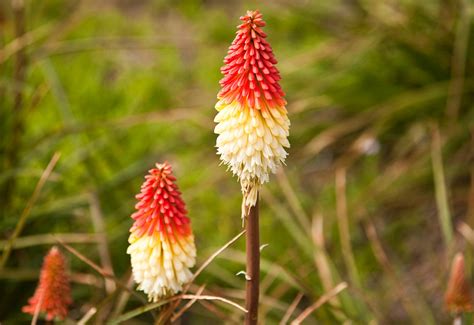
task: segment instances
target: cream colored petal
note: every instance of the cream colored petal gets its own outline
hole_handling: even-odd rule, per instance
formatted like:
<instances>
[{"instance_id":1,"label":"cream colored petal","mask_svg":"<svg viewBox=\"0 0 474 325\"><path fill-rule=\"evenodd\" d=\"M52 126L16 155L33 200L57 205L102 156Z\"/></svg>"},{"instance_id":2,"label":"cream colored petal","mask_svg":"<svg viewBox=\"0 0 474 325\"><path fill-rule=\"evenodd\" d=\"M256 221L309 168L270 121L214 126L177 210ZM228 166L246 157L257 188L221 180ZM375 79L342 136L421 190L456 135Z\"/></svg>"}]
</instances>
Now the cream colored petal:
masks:
<instances>
[{"instance_id":1,"label":"cream colored petal","mask_svg":"<svg viewBox=\"0 0 474 325\"><path fill-rule=\"evenodd\" d=\"M284 148L289 147L288 137L290 124L285 107L269 108L258 110L243 106L237 103L225 104L224 100L220 100L217 105L219 112L214 120L218 123L215 129L215 133L219 134L216 143L217 151L222 160L241 181L243 191L251 205L255 205L256 194L252 187L257 187L261 184L268 182L270 173L275 173L278 167L284 163L287 154Z\"/></svg>"},{"instance_id":2,"label":"cream colored petal","mask_svg":"<svg viewBox=\"0 0 474 325\"><path fill-rule=\"evenodd\" d=\"M193 236L179 237L177 241L173 242L166 236L156 233L152 236L145 235L142 237L137 237L132 233L129 238L130 245L126 251L131 257L132 270L135 282L139 285L138 289L143 291L148 295L148 299L154 302L165 296L173 295L182 290L183 284L187 283L191 278L192 274L189 269L194 266L196 253Z\"/></svg>"}]
</instances>

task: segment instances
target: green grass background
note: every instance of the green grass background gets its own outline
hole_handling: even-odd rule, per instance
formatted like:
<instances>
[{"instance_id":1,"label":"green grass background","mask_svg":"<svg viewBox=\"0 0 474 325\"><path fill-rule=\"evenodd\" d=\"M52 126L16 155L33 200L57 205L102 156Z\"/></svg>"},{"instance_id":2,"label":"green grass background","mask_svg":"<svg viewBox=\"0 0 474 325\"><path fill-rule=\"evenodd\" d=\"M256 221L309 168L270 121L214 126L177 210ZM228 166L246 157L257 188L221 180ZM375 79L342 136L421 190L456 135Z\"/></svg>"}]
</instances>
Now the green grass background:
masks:
<instances>
[{"instance_id":1,"label":"green grass background","mask_svg":"<svg viewBox=\"0 0 474 325\"><path fill-rule=\"evenodd\" d=\"M125 254L135 197L148 169L165 159L172 164L189 211L198 250L198 265L241 230L239 185L215 155L214 111L222 62L241 16L248 9L260 9L268 25L264 27L279 63L291 123L289 156L286 167L262 190L261 241L269 244L262 252L262 291L261 318L269 324L279 323L299 293L303 295L291 320L338 283L345 280L350 287L306 319L307 324L446 324L451 317L442 304L450 260L456 251L465 251L470 275L474 217L474 48L473 0L423 1L405 0L269 1L73 0L25 1L24 25L30 40L23 50L11 51L15 41L15 20L10 1L0 2L0 212L0 239L9 239L43 171L56 151L62 156L35 203L16 245L0 274L0 321L6 325L31 321L29 316L21 313L21 307L33 293L44 254L51 247L30 236L53 234L93 234L100 230L93 220L102 219L115 276L125 281L129 271L129 257ZM133 296L118 310L118 298L105 290L103 278L75 256L66 253L73 275L74 304L67 323L72 323L110 296L91 323L100 323L143 304ZM235 274L245 268L243 239L219 256L196 280L196 286L206 284L206 292L243 303L245 280ZM218 302L214 313L201 304L194 305L181 320L186 324L241 322L241 313ZM70 244L100 266L102 262L97 243ZM15 65L21 52L26 56L24 81L15 77ZM152 314L146 313L126 323L143 324L152 322ZM22 103L15 107L15 93L21 93ZM22 126L18 133L14 126L16 120ZM18 139L12 156L9 148Z\"/></svg>"}]
</instances>

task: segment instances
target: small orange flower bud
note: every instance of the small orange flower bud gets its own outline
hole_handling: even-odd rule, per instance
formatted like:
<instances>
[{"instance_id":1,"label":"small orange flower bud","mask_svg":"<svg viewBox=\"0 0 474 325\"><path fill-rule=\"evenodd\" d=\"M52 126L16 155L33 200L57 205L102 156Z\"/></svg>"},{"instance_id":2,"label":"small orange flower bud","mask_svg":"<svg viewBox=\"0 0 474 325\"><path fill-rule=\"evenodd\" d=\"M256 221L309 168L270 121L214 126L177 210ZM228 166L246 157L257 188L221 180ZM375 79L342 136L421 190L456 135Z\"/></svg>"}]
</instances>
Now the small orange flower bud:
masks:
<instances>
[{"instance_id":1,"label":"small orange flower bud","mask_svg":"<svg viewBox=\"0 0 474 325\"><path fill-rule=\"evenodd\" d=\"M44 259L43 265L40 274L39 284L33 296L29 299L28 304L22 308L23 312L34 315L37 309L41 312L46 313L46 320L52 320L56 317L60 319L65 319L68 313L68 307L72 302L69 278L66 272L66 262L64 257L57 247L52 247Z\"/></svg>"},{"instance_id":2,"label":"small orange flower bud","mask_svg":"<svg viewBox=\"0 0 474 325\"><path fill-rule=\"evenodd\" d=\"M452 262L451 271L445 296L445 302L446 308L451 312L456 313L465 312L473 311L471 291L469 283L465 275L465 268L464 257L462 253L457 253Z\"/></svg>"}]
</instances>

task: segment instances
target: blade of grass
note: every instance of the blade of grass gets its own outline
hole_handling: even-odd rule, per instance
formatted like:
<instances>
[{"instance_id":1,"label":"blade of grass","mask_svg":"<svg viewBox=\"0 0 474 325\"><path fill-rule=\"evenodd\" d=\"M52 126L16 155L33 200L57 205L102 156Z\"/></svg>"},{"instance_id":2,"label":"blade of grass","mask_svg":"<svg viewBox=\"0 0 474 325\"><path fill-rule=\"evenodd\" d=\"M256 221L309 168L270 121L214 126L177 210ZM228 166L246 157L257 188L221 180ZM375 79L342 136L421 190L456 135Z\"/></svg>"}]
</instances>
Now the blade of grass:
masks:
<instances>
[{"instance_id":1,"label":"blade of grass","mask_svg":"<svg viewBox=\"0 0 474 325\"><path fill-rule=\"evenodd\" d=\"M300 292L301 293L298 293L283 317L279 324L282 325L286 324L292 315L296 308L299 303L304 296L304 294Z\"/></svg>"},{"instance_id":2,"label":"blade of grass","mask_svg":"<svg viewBox=\"0 0 474 325\"><path fill-rule=\"evenodd\" d=\"M71 279L71 282L78 283L98 288L103 289L103 283L102 278L99 277L95 275L88 273L79 273L75 272L70 275Z\"/></svg>"},{"instance_id":3,"label":"blade of grass","mask_svg":"<svg viewBox=\"0 0 474 325\"><path fill-rule=\"evenodd\" d=\"M188 283L183 289L183 294L185 294L189 289L195 280L202 272L214 259L231 245L235 242L244 234L245 234L246 230L244 230L238 234L209 257L199 268L194 274ZM175 310L181 301L181 300L178 299L169 310L170 311L171 311Z\"/></svg>"},{"instance_id":4,"label":"blade of grass","mask_svg":"<svg viewBox=\"0 0 474 325\"><path fill-rule=\"evenodd\" d=\"M194 274L190 281L186 286L183 291L183 293L186 293L190 286L194 281L211 262L219 255L230 246L240 238L246 231L244 230L238 234L233 238L214 253L204 262Z\"/></svg>"},{"instance_id":5,"label":"blade of grass","mask_svg":"<svg viewBox=\"0 0 474 325\"><path fill-rule=\"evenodd\" d=\"M351 243L347 208L346 189L346 169L343 167L337 167L335 174L336 204L337 221L338 226L341 248L344 261L348 270L351 280L357 287L361 287L361 283L355 260Z\"/></svg>"},{"instance_id":6,"label":"blade of grass","mask_svg":"<svg viewBox=\"0 0 474 325\"><path fill-rule=\"evenodd\" d=\"M457 225L457 229L459 233L463 236L470 245L474 247L474 230L467 224L463 222L461 222Z\"/></svg>"},{"instance_id":7,"label":"blade of grass","mask_svg":"<svg viewBox=\"0 0 474 325\"><path fill-rule=\"evenodd\" d=\"M17 224L13 233L5 246L2 257L0 263L0 270L3 269L10 255L13 246L16 239L17 239L24 227L31 210L36 202L42 189L53 170L60 157L60 153L55 153L51 159L43 173L40 178L34 190L32 195L22 213Z\"/></svg>"},{"instance_id":8,"label":"blade of grass","mask_svg":"<svg viewBox=\"0 0 474 325\"><path fill-rule=\"evenodd\" d=\"M261 268L263 272L273 274L279 279L287 283L296 289L303 290L302 286L298 281L292 274L288 272L288 270L280 266L277 267L275 264L267 259L261 258ZM230 249L221 256L229 261L234 261L243 265L245 264L245 255L242 251Z\"/></svg>"},{"instance_id":9,"label":"blade of grass","mask_svg":"<svg viewBox=\"0 0 474 325\"><path fill-rule=\"evenodd\" d=\"M33 142L33 146L46 143L49 141L53 141L64 136L91 132L101 130L106 130L125 129L134 127L138 125L160 123L172 123L186 120L204 129L209 129L209 124L205 115L197 109L198 107L189 106L185 108L178 107L176 108L169 108L165 110L157 112L142 113L99 122L90 121L89 123L83 124L77 123L60 128L53 129L37 139Z\"/></svg>"},{"instance_id":10,"label":"blade of grass","mask_svg":"<svg viewBox=\"0 0 474 325\"><path fill-rule=\"evenodd\" d=\"M261 282L260 289L262 300L267 294L270 296L274 296L269 292L272 288L277 279L277 275L278 272L276 272L280 267L280 265L287 265L287 263L291 263L291 256L295 254L288 253L290 254L285 254L281 255L281 257L274 261L275 263L270 266L270 272L266 273ZM267 308L267 305L262 303L260 307L260 311L259 311L261 319L267 319L267 314L273 311L273 308Z\"/></svg>"},{"instance_id":11,"label":"blade of grass","mask_svg":"<svg viewBox=\"0 0 474 325\"><path fill-rule=\"evenodd\" d=\"M328 292L323 295L313 304L304 310L296 319L291 322L292 325L296 325L301 324L304 319L305 319L312 313L321 306L327 302L333 297L337 295L342 291L347 288L347 283L343 282L342 282Z\"/></svg>"},{"instance_id":12,"label":"blade of grass","mask_svg":"<svg viewBox=\"0 0 474 325\"><path fill-rule=\"evenodd\" d=\"M39 271L38 269L34 269L12 268L5 268L1 270L0 271L0 280L6 280L23 281L28 280L26 281L37 280L39 275Z\"/></svg>"},{"instance_id":13,"label":"blade of grass","mask_svg":"<svg viewBox=\"0 0 474 325\"><path fill-rule=\"evenodd\" d=\"M174 322L179 318L196 302L197 302L197 299L191 299L185 306L174 314L171 319L171 322ZM204 290L206 285L203 285L197 290L196 295L196 296L200 296Z\"/></svg>"},{"instance_id":14,"label":"blade of grass","mask_svg":"<svg viewBox=\"0 0 474 325\"><path fill-rule=\"evenodd\" d=\"M453 52L451 62L451 80L449 85L446 109L446 114L453 123L457 120L461 103L464 84L466 65L469 41L471 13L470 15L469 1L464 0L459 0L459 16L456 33Z\"/></svg>"},{"instance_id":15,"label":"blade of grass","mask_svg":"<svg viewBox=\"0 0 474 325\"><path fill-rule=\"evenodd\" d=\"M125 290L129 292L140 300L141 302L146 303L145 298L129 288L126 284L124 284L118 279L112 275L108 273L99 266L86 257L70 246L59 239L56 241L61 245L67 250L89 266L105 278L111 279L120 287Z\"/></svg>"},{"instance_id":16,"label":"blade of grass","mask_svg":"<svg viewBox=\"0 0 474 325\"><path fill-rule=\"evenodd\" d=\"M302 230L291 216L291 215L286 208L270 191L265 188L262 188L261 193L261 198L267 203L266 205L272 209L275 215L281 222L285 227L285 228L299 246L308 256L312 256L313 253L311 247L309 238L307 233Z\"/></svg>"},{"instance_id":17,"label":"blade of grass","mask_svg":"<svg viewBox=\"0 0 474 325\"><path fill-rule=\"evenodd\" d=\"M474 226L474 164L472 164L470 170L470 187L468 195L468 203L467 218L467 222L472 229ZM474 159L474 126L472 126L470 130L471 136L470 143L471 157L471 161L473 161Z\"/></svg>"},{"instance_id":18,"label":"blade of grass","mask_svg":"<svg viewBox=\"0 0 474 325\"><path fill-rule=\"evenodd\" d=\"M446 183L442 158L442 147L440 131L437 125L433 125L432 136L432 147L431 153L435 192L439 219L445 244L448 249L450 248L453 236L453 230L447 195Z\"/></svg>"},{"instance_id":19,"label":"blade of grass","mask_svg":"<svg viewBox=\"0 0 474 325\"><path fill-rule=\"evenodd\" d=\"M340 277L332 262L328 256L325 246L324 230L323 223L324 219L321 214L317 214L313 217L312 234L313 243L314 251L314 263L318 272L319 276L321 280L322 286L325 291L329 291L334 285L335 279L340 278ZM334 297L332 302L334 306L340 307L341 303L338 297Z\"/></svg>"},{"instance_id":20,"label":"blade of grass","mask_svg":"<svg viewBox=\"0 0 474 325\"><path fill-rule=\"evenodd\" d=\"M17 167L20 157L21 147L22 149L26 115L25 112L25 98L26 96L24 87L18 87L12 91L11 95L13 99L11 109L9 113L10 127L10 133L2 151L3 164L4 170L10 170ZM25 35L27 22L25 4L23 0L12 0L11 2L13 31L16 38L21 38ZM12 77L15 84L22 84L26 82L29 65L29 56L24 48L17 51L12 61L13 67ZM1 212L7 212L11 210L11 206L13 195L16 189L17 181L17 177L12 177L7 179L0 189L0 205L3 207ZM2 260L1 268L6 260ZM8 254L3 256L8 258Z\"/></svg>"},{"instance_id":21,"label":"blade of grass","mask_svg":"<svg viewBox=\"0 0 474 325\"><path fill-rule=\"evenodd\" d=\"M203 300L220 301L225 303L236 308L244 313L247 313L247 310L243 307L236 303L228 299L221 297L218 296L204 295L199 296L186 294L187 295L182 295L182 299L190 299Z\"/></svg>"},{"instance_id":22,"label":"blade of grass","mask_svg":"<svg viewBox=\"0 0 474 325\"><path fill-rule=\"evenodd\" d=\"M223 302L230 305L243 312L247 313L246 309L238 304L225 298L216 296L205 295L201 295L203 296L184 294L186 295L180 295L166 299L156 303L149 304L145 306L137 308L120 316L120 317L113 319L106 323L106 324L110 325L119 324L134 317L138 316L146 312L153 310L166 304L170 302L183 299L190 300L196 299L197 300L215 300Z\"/></svg>"},{"instance_id":23,"label":"blade of grass","mask_svg":"<svg viewBox=\"0 0 474 325\"><path fill-rule=\"evenodd\" d=\"M97 243L98 240L96 235L87 233L64 233L62 234L46 234L18 237L13 244L11 250L41 245L48 245L57 243L56 237L67 243L86 244L90 243L92 244ZM7 239L0 242L0 251L5 250L8 243Z\"/></svg>"},{"instance_id":24,"label":"blade of grass","mask_svg":"<svg viewBox=\"0 0 474 325\"><path fill-rule=\"evenodd\" d=\"M308 217L301 204L294 190L291 185L286 173L282 167L277 174L277 179L280 186L294 214L297 218L300 224L303 229L310 229L311 226Z\"/></svg>"},{"instance_id":25,"label":"blade of grass","mask_svg":"<svg viewBox=\"0 0 474 325\"><path fill-rule=\"evenodd\" d=\"M261 298L261 305L273 312L282 312L278 314L280 314L283 316L290 306L290 303L286 302L284 298L294 291L294 288L286 283L280 282L275 287L273 291L267 295L262 293ZM213 288L221 292L225 296L233 299L244 300L245 298L245 291L241 289L231 289L227 287L225 288L219 287L221 288Z\"/></svg>"},{"instance_id":26,"label":"blade of grass","mask_svg":"<svg viewBox=\"0 0 474 325\"><path fill-rule=\"evenodd\" d=\"M222 266L218 264L212 264L207 268L206 273L207 275L219 280L221 284L230 287L237 288L241 286L241 275L237 276L235 270L231 270L224 265Z\"/></svg>"},{"instance_id":27,"label":"blade of grass","mask_svg":"<svg viewBox=\"0 0 474 325\"><path fill-rule=\"evenodd\" d=\"M42 294L41 294L39 302L36 307L34 313L31 323L31 325L36 325L38 320L41 308L42 305L44 301L45 291L43 290Z\"/></svg>"},{"instance_id":28,"label":"blade of grass","mask_svg":"<svg viewBox=\"0 0 474 325\"><path fill-rule=\"evenodd\" d=\"M224 319L228 318L228 315L217 308L217 307L210 303L204 300L198 300L198 303L204 307L206 309L215 315L220 319ZM230 319L229 318L229 323L238 324L240 325L241 323L242 322L233 321Z\"/></svg>"},{"instance_id":29,"label":"blade of grass","mask_svg":"<svg viewBox=\"0 0 474 325\"><path fill-rule=\"evenodd\" d=\"M375 121L378 123L383 123L401 111L405 110L414 106L446 95L446 82L434 83L422 89L418 89L414 91L405 92L391 98L383 103L375 105L357 115L342 122L336 124L332 127L325 130L312 139L303 149L306 154L307 159L313 157L340 138Z\"/></svg>"},{"instance_id":30,"label":"blade of grass","mask_svg":"<svg viewBox=\"0 0 474 325\"><path fill-rule=\"evenodd\" d=\"M110 274L114 277L114 272L107 241L106 231L104 219L97 194L98 193L90 193L89 197L90 209L90 214L95 233L98 238L98 250L101 263L103 270ZM116 289L115 283L109 279L105 279L105 283L106 291L109 294Z\"/></svg>"},{"instance_id":31,"label":"blade of grass","mask_svg":"<svg viewBox=\"0 0 474 325\"><path fill-rule=\"evenodd\" d=\"M51 23L47 23L18 37L13 40L9 43L4 46L0 51L0 64L1 64L20 51L47 35L50 31Z\"/></svg>"},{"instance_id":32,"label":"blade of grass","mask_svg":"<svg viewBox=\"0 0 474 325\"><path fill-rule=\"evenodd\" d=\"M407 291L407 286L397 273L396 270L391 263L383 247L376 230L375 226L371 220L367 219L364 223L365 231L374 254L378 262L382 267L389 278L390 284L396 291L399 298L404 308L414 323L420 322L424 324L435 324L432 313L431 312L423 299L416 299L419 297L412 297Z\"/></svg>"},{"instance_id":33,"label":"blade of grass","mask_svg":"<svg viewBox=\"0 0 474 325\"><path fill-rule=\"evenodd\" d=\"M117 302L113 311L111 315L112 318L118 317L123 311L125 308L128 301L130 297L130 293L129 292L124 290L125 291L122 291L117 300ZM132 286L134 282L131 270L129 269L130 270L126 273L128 274L125 278L129 277L128 278L126 282L127 287L131 290Z\"/></svg>"},{"instance_id":34,"label":"blade of grass","mask_svg":"<svg viewBox=\"0 0 474 325\"><path fill-rule=\"evenodd\" d=\"M85 325L94 315L97 311L97 308L93 307L91 307L77 323L77 325Z\"/></svg>"}]
</instances>

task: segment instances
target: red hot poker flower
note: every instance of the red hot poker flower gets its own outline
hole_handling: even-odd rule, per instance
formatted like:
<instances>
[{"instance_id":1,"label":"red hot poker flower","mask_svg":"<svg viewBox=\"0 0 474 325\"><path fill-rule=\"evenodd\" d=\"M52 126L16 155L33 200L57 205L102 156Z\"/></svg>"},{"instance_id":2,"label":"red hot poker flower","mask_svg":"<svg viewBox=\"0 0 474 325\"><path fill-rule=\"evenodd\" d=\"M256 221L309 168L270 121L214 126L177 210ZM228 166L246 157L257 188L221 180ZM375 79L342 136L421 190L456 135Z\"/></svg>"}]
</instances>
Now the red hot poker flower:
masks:
<instances>
[{"instance_id":1,"label":"red hot poker flower","mask_svg":"<svg viewBox=\"0 0 474 325\"><path fill-rule=\"evenodd\" d=\"M248 11L246 16L239 17L243 23L238 26L237 35L229 48L228 53L224 60L225 65L220 69L224 76L220 81L222 88L218 95L218 99L224 99L226 104L231 104L234 100L243 105L247 105L252 108L271 108L285 106L286 102L283 98L285 95L278 82L281 78L278 70L275 66L277 63L270 45L266 40L267 35L262 29L266 24L262 18L262 14L258 11Z\"/></svg>"},{"instance_id":2,"label":"red hot poker flower","mask_svg":"<svg viewBox=\"0 0 474 325\"><path fill-rule=\"evenodd\" d=\"M217 151L221 159L240 180L246 207L255 205L259 186L269 181L270 174L275 173L284 162L287 156L286 148L290 146L288 139L290 122L287 116L286 103L283 92L279 84L280 75L275 65L277 61L262 29L265 24L259 11L248 11L246 16L240 18L242 22L238 27L237 34L230 47L224 61L225 65L220 69L224 76L220 82L222 88L218 94L218 101L215 107L218 112L214 120L217 124L214 131L218 136L216 143Z\"/></svg>"},{"instance_id":3,"label":"red hot poker flower","mask_svg":"<svg viewBox=\"0 0 474 325\"><path fill-rule=\"evenodd\" d=\"M46 313L46 320L53 320L54 318L65 319L68 313L68 308L72 303L70 284L70 280L66 272L66 262L64 257L57 247L52 247L48 254L45 256L42 268L40 274L39 284L33 296L29 299L28 304L22 308L23 312L34 315L36 310Z\"/></svg>"},{"instance_id":4,"label":"red hot poker flower","mask_svg":"<svg viewBox=\"0 0 474 325\"><path fill-rule=\"evenodd\" d=\"M193 235L185 206L175 181L171 166L167 162L163 164L156 164L156 168L150 170L141 188L141 192L136 197L139 201L135 207L137 211L131 216L135 221L130 230L129 245L127 253L131 255L131 261L135 282L139 284L138 289L147 293L150 301L156 301L164 296L171 295L181 291L183 284L189 281L193 275L189 269L195 264L195 257L196 253Z\"/></svg>"},{"instance_id":5,"label":"red hot poker flower","mask_svg":"<svg viewBox=\"0 0 474 325\"><path fill-rule=\"evenodd\" d=\"M458 253L454 258L452 263L451 272L449 277L447 289L445 295L445 302L446 308L450 311L455 313L464 312L469 312L473 310L471 288L470 290L470 285L465 275L465 268L464 257L462 253Z\"/></svg>"}]
</instances>

